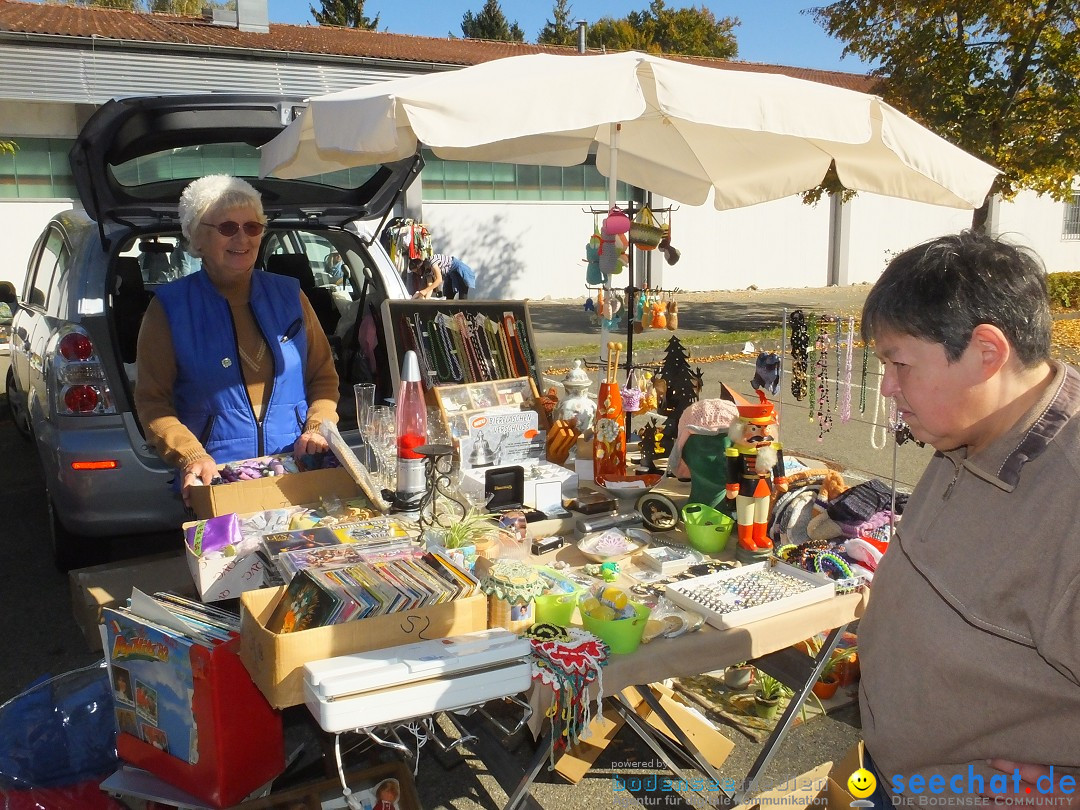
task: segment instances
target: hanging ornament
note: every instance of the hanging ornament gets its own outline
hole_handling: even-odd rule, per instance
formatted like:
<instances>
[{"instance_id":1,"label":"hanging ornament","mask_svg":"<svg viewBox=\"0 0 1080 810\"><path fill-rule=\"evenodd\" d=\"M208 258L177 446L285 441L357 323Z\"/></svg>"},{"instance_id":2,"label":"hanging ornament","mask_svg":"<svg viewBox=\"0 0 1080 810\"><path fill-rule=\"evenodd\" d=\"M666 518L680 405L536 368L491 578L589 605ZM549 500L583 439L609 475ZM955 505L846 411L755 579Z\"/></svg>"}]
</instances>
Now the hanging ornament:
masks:
<instances>
[{"instance_id":1,"label":"hanging ornament","mask_svg":"<svg viewBox=\"0 0 1080 810\"><path fill-rule=\"evenodd\" d=\"M846 348L844 358L844 378L839 403L841 423L847 423L851 417L852 372L854 341L854 317L849 317L847 321L846 338ZM838 372L837 378L841 377Z\"/></svg>"}]
</instances>

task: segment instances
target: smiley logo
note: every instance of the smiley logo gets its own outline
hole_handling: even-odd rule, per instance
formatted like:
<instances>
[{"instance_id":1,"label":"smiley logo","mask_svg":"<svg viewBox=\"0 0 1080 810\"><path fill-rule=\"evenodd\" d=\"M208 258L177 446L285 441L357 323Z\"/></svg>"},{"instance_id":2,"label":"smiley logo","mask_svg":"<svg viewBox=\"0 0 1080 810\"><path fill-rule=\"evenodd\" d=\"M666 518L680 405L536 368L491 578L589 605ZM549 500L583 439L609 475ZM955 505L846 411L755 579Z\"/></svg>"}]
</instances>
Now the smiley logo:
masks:
<instances>
[{"instance_id":1,"label":"smiley logo","mask_svg":"<svg viewBox=\"0 0 1080 810\"><path fill-rule=\"evenodd\" d=\"M871 795L874 791L876 787L876 778L871 772L864 768L860 768L854 772L849 776L848 783L849 792L857 798L863 799Z\"/></svg>"}]
</instances>

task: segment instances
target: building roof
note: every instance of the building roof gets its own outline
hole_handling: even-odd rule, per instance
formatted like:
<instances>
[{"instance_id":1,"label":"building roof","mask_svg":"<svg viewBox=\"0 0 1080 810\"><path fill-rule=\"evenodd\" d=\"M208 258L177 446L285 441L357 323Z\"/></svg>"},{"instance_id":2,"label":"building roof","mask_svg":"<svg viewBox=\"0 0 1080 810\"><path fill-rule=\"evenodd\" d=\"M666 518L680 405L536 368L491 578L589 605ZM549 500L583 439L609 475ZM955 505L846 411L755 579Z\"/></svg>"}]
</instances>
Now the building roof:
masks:
<instances>
[{"instance_id":1,"label":"building roof","mask_svg":"<svg viewBox=\"0 0 1080 810\"><path fill-rule=\"evenodd\" d=\"M512 56L536 53L574 53L574 48L476 39L427 37L338 27L270 23L268 33L241 30L199 18L157 13L142 13L106 8L0 0L0 39L13 34L36 37L93 38L96 44L126 47L154 45L193 46L202 48L245 49L334 58L398 61L442 67L466 66ZM696 64L734 70L780 74L863 92L876 92L881 82L877 77L860 74L701 57L671 57Z\"/></svg>"}]
</instances>

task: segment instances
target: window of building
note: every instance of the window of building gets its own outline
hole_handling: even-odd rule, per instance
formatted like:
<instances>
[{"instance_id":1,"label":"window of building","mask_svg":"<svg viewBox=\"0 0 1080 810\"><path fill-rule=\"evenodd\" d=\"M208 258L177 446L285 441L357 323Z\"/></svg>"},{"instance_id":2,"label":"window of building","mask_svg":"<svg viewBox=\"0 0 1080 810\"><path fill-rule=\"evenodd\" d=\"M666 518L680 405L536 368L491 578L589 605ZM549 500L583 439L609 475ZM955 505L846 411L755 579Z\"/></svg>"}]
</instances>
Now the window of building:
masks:
<instances>
[{"instance_id":1,"label":"window of building","mask_svg":"<svg viewBox=\"0 0 1080 810\"><path fill-rule=\"evenodd\" d=\"M1075 240L1080 239L1080 192L1073 192L1071 200L1066 202L1064 208L1064 217L1062 235L1062 239L1069 240Z\"/></svg>"},{"instance_id":2,"label":"window of building","mask_svg":"<svg viewBox=\"0 0 1080 810\"><path fill-rule=\"evenodd\" d=\"M424 201L602 201L608 199L607 182L592 163L569 167L539 166L468 161L449 161L440 159L429 151L424 150L425 166L422 175ZM618 199L628 199L630 187L620 182L617 194Z\"/></svg>"},{"instance_id":3,"label":"window of building","mask_svg":"<svg viewBox=\"0 0 1080 810\"><path fill-rule=\"evenodd\" d=\"M0 198L48 199L53 198L74 198L76 194L68 157L74 140L54 138L12 138L6 139L15 145L15 152L0 152Z\"/></svg>"}]
</instances>

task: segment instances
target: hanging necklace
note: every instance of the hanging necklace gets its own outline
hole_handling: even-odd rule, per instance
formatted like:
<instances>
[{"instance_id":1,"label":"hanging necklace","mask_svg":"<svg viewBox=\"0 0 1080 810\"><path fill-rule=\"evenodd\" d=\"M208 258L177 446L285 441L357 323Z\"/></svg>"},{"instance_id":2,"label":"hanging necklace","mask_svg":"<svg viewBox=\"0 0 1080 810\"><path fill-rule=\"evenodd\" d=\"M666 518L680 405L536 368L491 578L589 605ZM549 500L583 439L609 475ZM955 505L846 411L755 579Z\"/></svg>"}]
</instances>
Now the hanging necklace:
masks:
<instances>
[{"instance_id":1,"label":"hanging necklace","mask_svg":"<svg viewBox=\"0 0 1080 810\"><path fill-rule=\"evenodd\" d=\"M450 338L449 330L443 319L445 314L439 313L432 322L433 329L438 339L436 342L440 347L449 367L449 377L454 382L462 382L462 376L460 363L455 355L455 350Z\"/></svg>"},{"instance_id":2,"label":"hanging necklace","mask_svg":"<svg viewBox=\"0 0 1080 810\"><path fill-rule=\"evenodd\" d=\"M830 407L828 373L829 333L827 328L819 331L815 344L815 350L818 356L815 366L815 372L817 379L817 403L816 414L819 426L819 442L823 440L823 435L831 430L832 418Z\"/></svg>"},{"instance_id":3,"label":"hanging necklace","mask_svg":"<svg viewBox=\"0 0 1080 810\"><path fill-rule=\"evenodd\" d=\"M862 362L859 409L861 415L866 413L866 397L868 374L869 344L864 341L862 353Z\"/></svg>"},{"instance_id":4,"label":"hanging necklace","mask_svg":"<svg viewBox=\"0 0 1080 810\"><path fill-rule=\"evenodd\" d=\"M836 369L835 398L839 403L840 397L840 390L841 384L840 377L841 355L841 320L837 315L835 325L835 365Z\"/></svg>"},{"instance_id":5,"label":"hanging necklace","mask_svg":"<svg viewBox=\"0 0 1080 810\"><path fill-rule=\"evenodd\" d=\"M805 399L808 393L807 384L807 352L809 344L807 319L801 308L790 313L789 320L791 328L791 337L792 375L791 390L794 397L798 402Z\"/></svg>"},{"instance_id":6,"label":"hanging necklace","mask_svg":"<svg viewBox=\"0 0 1080 810\"><path fill-rule=\"evenodd\" d=\"M885 404L879 383L877 391L871 434L871 446L877 451L885 448L889 432L893 429L896 419L896 399L890 398L890 404ZM883 377L884 367L879 359L878 364L878 375ZM885 417L885 422L879 426L876 421L879 416ZM880 429L880 440L877 439Z\"/></svg>"},{"instance_id":7,"label":"hanging necklace","mask_svg":"<svg viewBox=\"0 0 1080 810\"><path fill-rule=\"evenodd\" d=\"M854 317L849 317L847 322L844 370L844 379L839 402L841 423L847 423L851 417L851 400L854 329ZM837 377L839 381L839 372Z\"/></svg>"}]
</instances>

